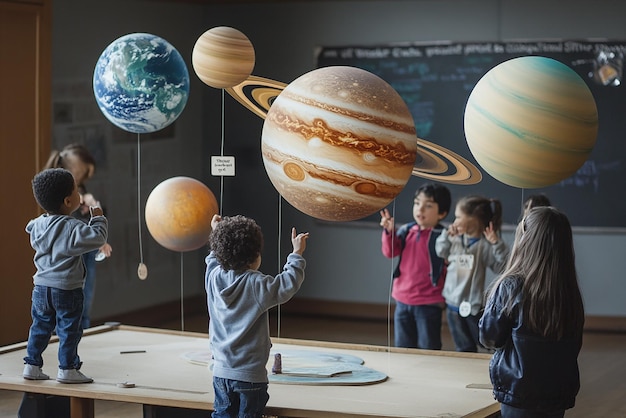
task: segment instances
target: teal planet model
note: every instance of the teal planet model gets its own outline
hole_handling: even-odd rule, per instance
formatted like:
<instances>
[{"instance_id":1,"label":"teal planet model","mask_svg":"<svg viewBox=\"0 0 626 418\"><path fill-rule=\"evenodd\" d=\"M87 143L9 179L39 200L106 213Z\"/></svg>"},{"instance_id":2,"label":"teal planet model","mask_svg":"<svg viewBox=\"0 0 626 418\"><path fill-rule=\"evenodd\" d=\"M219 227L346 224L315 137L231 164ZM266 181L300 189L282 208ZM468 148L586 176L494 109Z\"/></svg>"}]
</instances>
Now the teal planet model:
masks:
<instances>
[{"instance_id":1,"label":"teal planet model","mask_svg":"<svg viewBox=\"0 0 626 418\"><path fill-rule=\"evenodd\" d=\"M567 65L551 58L536 56L525 56L506 61L493 68L480 79L469 96L464 115L464 128L468 146L479 165L494 178L505 184L515 187L532 189L553 185L573 175L584 163L592 151L597 138L598 124L598 113L594 97L583 79Z\"/></svg>"}]
</instances>

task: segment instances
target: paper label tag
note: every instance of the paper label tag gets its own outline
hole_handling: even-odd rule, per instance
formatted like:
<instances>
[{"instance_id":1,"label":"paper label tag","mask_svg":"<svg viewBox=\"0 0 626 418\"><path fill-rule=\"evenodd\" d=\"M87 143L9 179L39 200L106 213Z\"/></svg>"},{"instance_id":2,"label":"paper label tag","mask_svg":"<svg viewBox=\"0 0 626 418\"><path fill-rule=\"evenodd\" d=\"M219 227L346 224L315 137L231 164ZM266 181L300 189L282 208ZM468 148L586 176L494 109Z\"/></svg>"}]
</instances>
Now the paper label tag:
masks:
<instances>
[{"instance_id":1,"label":"paper label tag","mask_svg":"<svg viewBox=\"0 0 626 418\"><path fill-rule=\"evenodd\" d=\"M235 176L235 156L211 156L211 174L214 176Z\"/></svg>"},{"instance_id":2,"label":"paper label tag","mask_svg":"<svg viewBox=\"0 0 626 418\"><path fill-rule=\"evenodd\" d=\"M459 309L459 315L463 317L468 317L471 313L471 305L468 301L464 301L460 304Z\"/></svg>"},{"instance_id":3,"label":"paper label tag","mask_svg":"<svg viewBox=\"0 0 626 418\"><path fill-rule=\"evenodd\" d=\"M148 275L148 271L147 266L143 263L139 263L137 271L138 277L140 280L144 280L146 279Z\"/></svg>"},{"instance_id":4,"label":"paper label tag","mask_svg":"<svg viewBox=\"0 0 626 418\"><path fill-rule=\"evenodd\" d=\"M459 269L471 270L473 267L474 259L474 255L472 254L462 254L458 256Z\"/></svg>"}]
</instances>

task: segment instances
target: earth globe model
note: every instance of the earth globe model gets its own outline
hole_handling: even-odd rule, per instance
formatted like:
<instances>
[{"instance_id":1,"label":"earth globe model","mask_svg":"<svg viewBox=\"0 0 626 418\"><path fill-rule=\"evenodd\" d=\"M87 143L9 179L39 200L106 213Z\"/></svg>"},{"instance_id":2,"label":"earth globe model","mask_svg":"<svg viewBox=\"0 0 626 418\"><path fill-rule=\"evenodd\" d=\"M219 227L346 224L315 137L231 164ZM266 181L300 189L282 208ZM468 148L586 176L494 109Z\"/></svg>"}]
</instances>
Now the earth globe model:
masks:
<instances>
[{"instance_id":1,"label":"earth globe model","mask_svg":"<svg viewBox=\"0 0 626 418\"><path fill-rule=\"evenodd\" d=\"M201 182L195 179L181 176L168 179L162 182L154 188L148 197L145 208L145 217L147 228L154 239L162 246L173 251L184 252L198 249L207 243L211 229L211 222L213 215L219 213L217 200L209 188Z\"/></svg>"},{"instance_id":2,"label":"earth globe model","mask_svg":"<svg viewBox=\"0 0 626 418\"><path fill-rule=\"evenodd\" d=\"M586 161L596 142L598 126L598 114L594 97L582 78L568 66L551 58L536 56L526 56L505 61L493 68L480 79L470 94L465 110L464 125L467 144L480 166L496 179L507 185L522 188L539 188L555 184L574 174Z\"/></svg>"},{"instance_id":3,"label":"earth globe model","mask_svg":"<svg viewBox=\"0 0 626 418\"><path fill-rule=\"evenodd\" d=\"M262 156L266 171L275 188L286 201L302 212L318 219L332 221L351 221L371 215L389 204L403 189L411 176L417 154L416 132L412 116L405 102L391 86L379 77L362 69L345 66L336 66L317 69L303 75L285 87L272 104L265 118L262 133Z\"/></svg>"},{"instance_id":4,"label":"earth globe model","mask_svg":"<svg viewBox=\"0 0 626 418\"><path fill-rule=\"evenodd\" d=\"M155 35L144 33L132 33L119 38L110 44L98 58L93 77L93 89L98 106L107 119L122 129L134 133L150 133L165 128L176 120L182 112L188 100L190 82L187 67L181 55L170 43Z\"/></svg>"}]
</instances>

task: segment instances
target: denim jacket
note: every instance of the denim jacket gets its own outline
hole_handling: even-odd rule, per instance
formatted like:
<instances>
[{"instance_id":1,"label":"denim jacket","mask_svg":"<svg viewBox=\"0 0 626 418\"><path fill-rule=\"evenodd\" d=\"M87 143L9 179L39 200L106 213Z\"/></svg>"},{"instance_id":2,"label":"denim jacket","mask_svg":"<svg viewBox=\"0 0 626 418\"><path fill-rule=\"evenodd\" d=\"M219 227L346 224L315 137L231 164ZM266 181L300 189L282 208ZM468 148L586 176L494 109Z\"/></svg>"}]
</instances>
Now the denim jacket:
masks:
<instances>
[{"instance_id":1,"label":"denim jacket","mask_svg":"<svg viewBox=\"0 0 626 418\"><path fill-rule=\"evenodd\" d=\"M531 332L524 324L521 297L522 279L518 277L509 277L502 281L488 302L479 324L481 342L485 347L497 349L490 362L489 372L493 387L494 398L500 402L518 408L533 410L564 410L573 407L580 387L579 371L577 358L582 346L582 329L576 335L565 337L559 340L551 340ZM514 302L512 313L508 317L503 311L503 305L513 296Z\"/></svg>"}]
</instances>

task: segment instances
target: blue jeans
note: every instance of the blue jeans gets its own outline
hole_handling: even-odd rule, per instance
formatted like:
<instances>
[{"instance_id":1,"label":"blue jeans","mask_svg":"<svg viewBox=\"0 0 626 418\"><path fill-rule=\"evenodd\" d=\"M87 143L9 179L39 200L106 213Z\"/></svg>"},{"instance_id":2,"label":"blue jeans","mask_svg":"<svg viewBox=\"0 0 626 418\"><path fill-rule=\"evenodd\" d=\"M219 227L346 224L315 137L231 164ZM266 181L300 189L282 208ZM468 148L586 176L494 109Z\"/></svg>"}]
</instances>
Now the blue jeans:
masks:
<instances>
[{"instance_id":1,"label":"blue jeans","mask_svg":"<svg viewBox=\"0 0 626 418\"><path fill-rule=\"evenodd\" d=\"M268 383L253 383L221 378L213 376L213 383L215 396L213 418L260 418L269 399L268 388Z\"/></svg>"},{"instance_id":2,"label":"blue jeans","mask_svg":"<svg viewBox=\"0 0 626 418\"><path fill-rule=\"evenodd\" d=\"M461 352L477 352L479 343L479 330L478 323L481 315L470 315L466 317L462 317L458 312L448 306L447 313L447 319L451 334L456 347L456 351Z\"/></svg>"},{"instance_id":3,"label":"blue jeans","mask_svg":"<svg viewBox=\"0 0 626 418\"><path fill-rule=\"evenodd\" d=\"M501 404L501 417L504 418L564 418L565 410L548 411L536 410L527 410L513 407L505 404Z\"/></svg>"},{"instance_id":4,"label":"blue jeans","mask_svg":"<svg viewBox=\"0 0 626 418\"><path fill-rule=\"evenodd\" d=\"M441 332L442 322L442 308L437 305L409 305L396 301L394 317L394 324L395 346L400 347L439 350L442 348Z\"/></svg>"},{"instance_id":5,"label":"blue jeans","mask_svg":"<svg viewBox=\"0 0 626 418\"><path fill-rule=\"evenodd\" d=\"M82 328L86 329L90 327L90 313L94 295L96 275L96 264L95 257L98 251L99 250L95 250L83 254L82 257L85 268L85 279L83 291L84 293L84 305L82 313Z\"/></svg>"},{"instance_id":6,"label":"blue jeans","mask_svg":"<svg viewBox=\"0 0 626 418\"><path fill-rule=\"evenodd\" d=\"M60 369L79 369L81 365L77 350L83 333L81 326L81 319L83 307L83 289L63 290L39 285L35 285L32 294L32 305L31 309L32 323L29 332L27 347L27 355L24 359L25 363L41 367L43 363L42 354L48 346L49 340L55 327L59 339L58 360Z\"/></svg>"}]
</instances>

